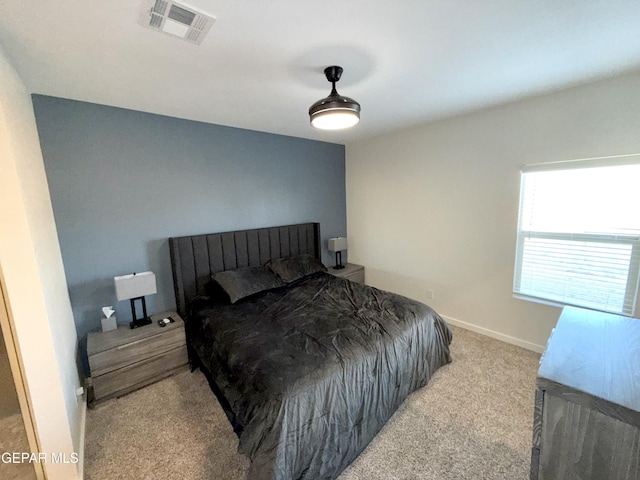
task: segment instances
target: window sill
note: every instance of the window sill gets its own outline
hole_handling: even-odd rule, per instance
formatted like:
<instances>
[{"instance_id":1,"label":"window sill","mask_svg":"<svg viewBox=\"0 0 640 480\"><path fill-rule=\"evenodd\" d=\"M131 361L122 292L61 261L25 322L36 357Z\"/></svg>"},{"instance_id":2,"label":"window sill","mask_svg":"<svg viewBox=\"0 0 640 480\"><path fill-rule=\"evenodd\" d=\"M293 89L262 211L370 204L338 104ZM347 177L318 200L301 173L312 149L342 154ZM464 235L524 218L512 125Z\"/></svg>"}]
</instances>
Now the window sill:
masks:
<instances>
[{"instance_id":1,"label":"window sill","mask_svg":"<svg viewBox=\"0 0 640 480\"><path fill-rule=\"evenodd\" d=\"M558 308L562 309L569 304L565 304L557 302L536 297L527 296L522 294L512 293L512 297L516 299L544 305Z\"/></svg>"},{"instance_id":2,"label":"window sill","mask_svg":"<svg viewBox=\"0 0 640 480\"><path fill-rule=\"evenodd\" d=\"M525 295L516 293L512 293L512 297L516 299L558 308L562 309L566 306L573 306L589 310L628 317L639 318L638 316L621 312L609 311L588 307L583 305L579 305L567 303L563 303L555 301Z\"/></svg>"}]
</instances>

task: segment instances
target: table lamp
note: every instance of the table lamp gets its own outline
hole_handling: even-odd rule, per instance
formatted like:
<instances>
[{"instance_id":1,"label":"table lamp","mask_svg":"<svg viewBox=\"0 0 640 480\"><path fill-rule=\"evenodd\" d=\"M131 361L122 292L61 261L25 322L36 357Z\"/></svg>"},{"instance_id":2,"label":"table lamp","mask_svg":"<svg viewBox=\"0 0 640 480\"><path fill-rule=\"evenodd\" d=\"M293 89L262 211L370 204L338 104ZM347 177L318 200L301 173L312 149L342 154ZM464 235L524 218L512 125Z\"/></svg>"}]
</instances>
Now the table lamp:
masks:
<instances>
[{"instance_id":1,"label":"table lamp","mask_svg":"<svg viewBox=\"0 0 640 480\"><path fill-rule=\"evenodd\" d=\"M156 280L155 274L151 272L141 272L114 277L114 284L118 301L130 300L132 312L132 320L129 325L132 329L153 323L147 315L145 296L157 293ZM141 300L143 312L143 318L137 319L135 303L136 300Z\"/></svg>"},{"instance_id":2,"label":"table lamp","mask_svg":"<svg viewBox=\"0 0 640 480\"><path fill-rule=\"evenodd\" d=\"M335 237L328 240L328 250L336 253L336 265L332 268L337 269L341 269L346 268L342 264L342 257L341 252L347 250L347 237Z\"/></svg>"}]
</instances>

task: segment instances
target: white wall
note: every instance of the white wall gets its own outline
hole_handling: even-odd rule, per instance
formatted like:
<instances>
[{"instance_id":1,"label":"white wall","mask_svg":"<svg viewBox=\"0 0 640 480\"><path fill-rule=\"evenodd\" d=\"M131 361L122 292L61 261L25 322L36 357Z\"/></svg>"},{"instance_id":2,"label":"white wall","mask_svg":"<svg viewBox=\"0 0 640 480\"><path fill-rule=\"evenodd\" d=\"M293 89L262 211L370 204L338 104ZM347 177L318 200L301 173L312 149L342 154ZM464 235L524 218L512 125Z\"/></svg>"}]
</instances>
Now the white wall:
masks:
<instances>
[{"instance_id":1,"label":"white wall","mask_svg":"<svg viewBox=\"0 0 640 480\"><path fill-rule=\"evenodd\" d=\"M505 105L353 143L347 145L347 212L349 247L349 261L366 265L366 283L426 302L454 323L466 322L466 326L535 350L542 350L560 312L558 308L511 298L519 195L520 165L527 164L640 152L640 71L615 78ZM433 299L427 298L427 289L433 290Z\"/></svg>"},{"instance_id":2,"label":"white wall","mask_svg":"<svg viewBox=\"0 0 640 480\"><path fill-rule=\"evenodd\" d=\"M80 452L85 408L82 402L76 399L75 390L79 383L76 360L77 340L65 277L30 95L0 47L0 265L7 297L9 312L17 341L32 409L40 451L49 454ZM54 464L50 462L44 465L48 480L80 478L80 466L72 464Z\"/></svg>"}]
</instances>

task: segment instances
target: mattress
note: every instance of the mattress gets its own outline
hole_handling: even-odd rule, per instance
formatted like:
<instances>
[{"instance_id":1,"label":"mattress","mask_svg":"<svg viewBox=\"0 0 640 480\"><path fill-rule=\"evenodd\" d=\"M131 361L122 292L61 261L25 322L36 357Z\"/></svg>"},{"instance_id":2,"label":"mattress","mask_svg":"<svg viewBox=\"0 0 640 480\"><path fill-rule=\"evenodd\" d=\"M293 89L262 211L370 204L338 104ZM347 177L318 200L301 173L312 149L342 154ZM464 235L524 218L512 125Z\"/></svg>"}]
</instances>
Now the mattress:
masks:
<instances>
[{"instance_id":1,"label":"mattress","mask_svg":"<svg viewBox=\"0 0 640 480\"><path fill-rule=\"evenodd\" d=\"M425 385L439 367L451 361L449 346L452 338L450 328L429 306L402 296L319 272L293 285L257 294L232 305L216 304L205 297L193 302L187 328L189 345L230 408L239 433L239 451L251 459L248 478L257 480L312 479L334 479L356 458L410 393Z\"/></svg>"}]
</instances>

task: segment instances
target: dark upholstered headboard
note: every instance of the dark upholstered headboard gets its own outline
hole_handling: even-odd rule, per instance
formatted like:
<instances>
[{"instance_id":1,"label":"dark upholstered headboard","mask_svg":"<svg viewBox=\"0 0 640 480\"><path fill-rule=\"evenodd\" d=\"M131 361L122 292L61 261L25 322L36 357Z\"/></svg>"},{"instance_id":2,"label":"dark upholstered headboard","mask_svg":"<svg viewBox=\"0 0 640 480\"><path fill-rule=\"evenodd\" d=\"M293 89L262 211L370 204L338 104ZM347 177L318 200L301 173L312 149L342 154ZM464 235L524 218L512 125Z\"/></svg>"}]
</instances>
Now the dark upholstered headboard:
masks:
<instances>
[{"instance_id":1,"label":"dark upholstered headboard","mask_svg":"<svg viewBox=\"0 0 640 480\"><path fill-rule=\"evenodd\" d=\"M196 296L204 294L206 282L209 282L213 273L245 267L262 265L271 259L302 253L307 253L321 259L320 223L305 223L293 225L190 236L169 238L169 242L177 309L178 313L185 319L187 314L187 307Z\"/></svg>"}]
</instances>

